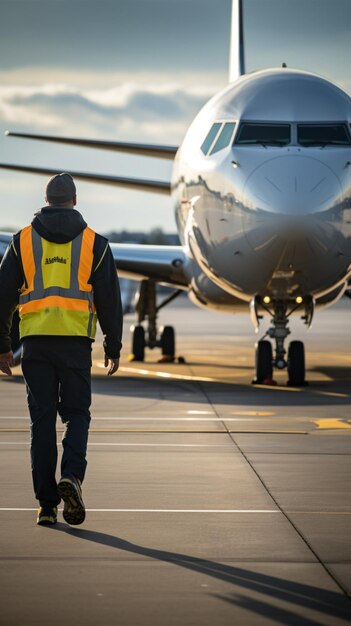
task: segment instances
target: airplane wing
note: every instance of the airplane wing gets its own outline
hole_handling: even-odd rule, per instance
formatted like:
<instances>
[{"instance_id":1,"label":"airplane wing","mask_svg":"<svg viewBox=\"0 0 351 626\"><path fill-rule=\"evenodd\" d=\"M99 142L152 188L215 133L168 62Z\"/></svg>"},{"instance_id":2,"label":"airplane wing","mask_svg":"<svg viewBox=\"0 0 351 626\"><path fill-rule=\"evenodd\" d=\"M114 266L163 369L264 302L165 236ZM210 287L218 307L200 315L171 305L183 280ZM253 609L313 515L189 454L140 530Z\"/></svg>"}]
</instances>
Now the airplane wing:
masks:
<instances>
[{"instance_id":1,"label":"airplane wing","mask_svg":"<svg viewBox=\"0 0 351 626\"><path fill-rule=\"evenodd\" d=\"M139 244L120 244L110 243L111 248L118 272L121 277L139 281L148 278L153 279L157 282L185 290L189 287L189 277L188 277L190 270L189 265L191 261L185 254L184 249L180 246L145 245ZM12 234L7 232L0 232L0 261L4 254L8 245L12 238Z\"/></svg>"},{"instance_id":2,"label":"airplane wing","mask_svg":"<svg viewBox=\"0 0 351 626\"><path fill-rule=\"evenodd\" d=\"M189 277L191 260L186 256L182 246L143 245L141 244L118 244L110 243L119 276L135 280L152 279L160 283L186 290L190 284Z\"/></svg>"},{"instance_id":3,"label":"airplane wing","mask_svg":"<svg viewBox=\"0 0 351 626\"><path fill-rule=\"evenodd\" d=\"M141 144L125 142L121 142L98 140L74 138L70 137L62 137L39 134L18 133L10 131L6 131L4 135L9 136L42 141L66 144L82 147L95 148L112 151L116 151L133 154L168 159L174 159L176 153L179 148L176 146L170 146L147 144Z\"/></svg>"},{"instance_id":4,"label":"airplane wing","mask_svg":"<svg viewBox=\"0 0 351 626\"><path fill-rule=\"evenodd\" d=\"M70 170L70 174L76 179L90 182L127 187L127 188L159 193L169 195L171 191L171 183L166 181L140 179L98 174L83 172L77 172ZM65 171L65 169L58 168L54 169L42 167L37 167L0 163L0 168L5 169L30 173L37 174L55 175L60 171Z\"/></svg>"}]
</instances>

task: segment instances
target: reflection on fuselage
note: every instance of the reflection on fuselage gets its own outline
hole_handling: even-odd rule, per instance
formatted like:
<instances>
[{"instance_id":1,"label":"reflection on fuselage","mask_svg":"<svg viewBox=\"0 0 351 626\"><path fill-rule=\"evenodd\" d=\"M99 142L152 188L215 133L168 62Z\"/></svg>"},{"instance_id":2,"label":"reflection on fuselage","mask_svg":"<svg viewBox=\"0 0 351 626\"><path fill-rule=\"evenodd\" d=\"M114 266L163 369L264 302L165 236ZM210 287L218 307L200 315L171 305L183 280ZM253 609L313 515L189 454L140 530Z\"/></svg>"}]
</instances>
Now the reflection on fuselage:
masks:
<instances>
[{"instance_id":1,"label":"reflection on fuselage","mask_svg":"<svg viewBox=\"0 0 351 626\"><path fill-rule=\"evenodd\" d=\"M350 277L351 251L351 145L298 145L296 138L296 122L338 122L349 125L351 120L351 98L328 81L306 73L288 70L269 70L245 77L225 90L206 105L190 128L176 159L173 182L179 232L183 234L183 242L199 266L199 271L213 283L227 294L247 303L255 295L266 295L281 299L291 299L297 296L312 296L325 304L341 291ZM289 122L292 128L291 144L287 145L241 145L235 143L222 150L206 156L199 150L208 131L216 120L235 120L239 129L241 120Z\"/></svg>"}]
</instances>

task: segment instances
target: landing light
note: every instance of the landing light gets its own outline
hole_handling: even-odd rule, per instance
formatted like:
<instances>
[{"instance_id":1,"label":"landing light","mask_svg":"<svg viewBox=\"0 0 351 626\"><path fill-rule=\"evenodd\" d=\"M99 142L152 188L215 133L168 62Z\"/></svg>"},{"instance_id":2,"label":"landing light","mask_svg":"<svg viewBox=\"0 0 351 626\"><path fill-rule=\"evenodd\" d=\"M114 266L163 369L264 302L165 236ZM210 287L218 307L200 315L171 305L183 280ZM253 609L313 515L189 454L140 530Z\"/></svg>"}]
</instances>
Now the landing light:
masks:
<instances>
[{"instance_id":1,"label":"landing light","mask_svg":"<svg viewBox=\"0 0 351 626\"><path fill-rule=\"evenodd\" d=\"M269 304L271 300L269 296L265 296L263 299L263 301L265 304Z\"/></svg>"},{"instance_id":2,"label":"landing light","mask_svg":"<svg viewBox=\"0 0 351 626\"><path fill-rule=\"evenodd\" d=\"M297 304L301 304L303 301L303 297L299 296L296 297L296 302Z\"/></svg>"}]
</instances>

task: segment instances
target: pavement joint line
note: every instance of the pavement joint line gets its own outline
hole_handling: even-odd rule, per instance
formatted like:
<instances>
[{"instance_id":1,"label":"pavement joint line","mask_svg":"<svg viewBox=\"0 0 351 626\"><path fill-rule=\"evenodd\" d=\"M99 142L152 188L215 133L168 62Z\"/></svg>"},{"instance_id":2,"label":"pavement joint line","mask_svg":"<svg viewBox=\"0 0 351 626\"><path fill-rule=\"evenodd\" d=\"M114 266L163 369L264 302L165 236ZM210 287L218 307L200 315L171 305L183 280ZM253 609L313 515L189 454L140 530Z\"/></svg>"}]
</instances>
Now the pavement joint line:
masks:
<instances>
[{"instance_id":1,"label":"pavement joint line","mask_svg":"<svg viewBox=\"0 0 351 626\"><path fill-rule=\"evenodd\" d=\"M326 573L334 582L345 596L349 599L347 588L340 583L337 577L319 555L316 549L314 549L307 537L303 533L303 531L299 529L298 525L291 519L291 515L297 514L292 511L284 509L279 503L277 499L270 490L256 468L253 461L252 462L244 451L231 435L230 435L237 448L241 453L243 457L247 462L270 497L275 505L277 506L282 514L311 553L322 567Z\"/></svg>"},{"instance_id":2,"label":"pavement joint line","mask_svg":"<svg viewBox=\"0 0 351 626\"><path fill-rule=\"evenodd\" d=\"M274 504L279 510L311 553L327 574L339 588L344 595L349 599L349 595L346 587L340 583L337 577L319 555L317 551L312 546L308 539L304 535L303 533L291 518L291 514L282 507L267 485L254 464L234 438L233 435L233 431L229 431L225 423L222 418L222 423L234 445L240 453L260 482L263 488L269 496ZM221 419L215 406L203 385L199 382L199 386L210 407L217 415L219 419ZM302 389L291 388L287 387L286 389L298 391L302 391ZM278 387L269 387L273 389Z\"/></svg>"}]
</instances>

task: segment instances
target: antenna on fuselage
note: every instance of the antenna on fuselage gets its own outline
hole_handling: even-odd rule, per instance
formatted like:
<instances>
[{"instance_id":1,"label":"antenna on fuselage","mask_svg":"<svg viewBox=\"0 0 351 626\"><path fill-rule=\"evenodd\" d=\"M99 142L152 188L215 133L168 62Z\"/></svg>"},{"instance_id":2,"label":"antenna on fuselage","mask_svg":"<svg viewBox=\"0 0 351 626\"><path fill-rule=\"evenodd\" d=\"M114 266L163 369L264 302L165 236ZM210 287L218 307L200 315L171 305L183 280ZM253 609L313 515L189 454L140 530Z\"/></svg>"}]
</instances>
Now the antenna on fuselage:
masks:
<instances>
[{"instance_id":1,"label":"antenna on fuselage","mask_svg":"<svg viewBox=\"0 0 351 626\"><path fill-rule=\"evenodd\" d=\"M229 66L229 82L233 82L238 79L241 75L245 74L244 49L243 17L243 0L232 0L231 27L230 49Z\"/></svg>"},{"instance_id":2,"label":"antenna on fuselage","mask_svg":"<svg viewBox=\"0 0 351 626\"><path fill-rule=\"evenodd\" d=\"M282 68L287 68L287 65L284 61L282 64Z\"/></svg>"}]
</instances>

